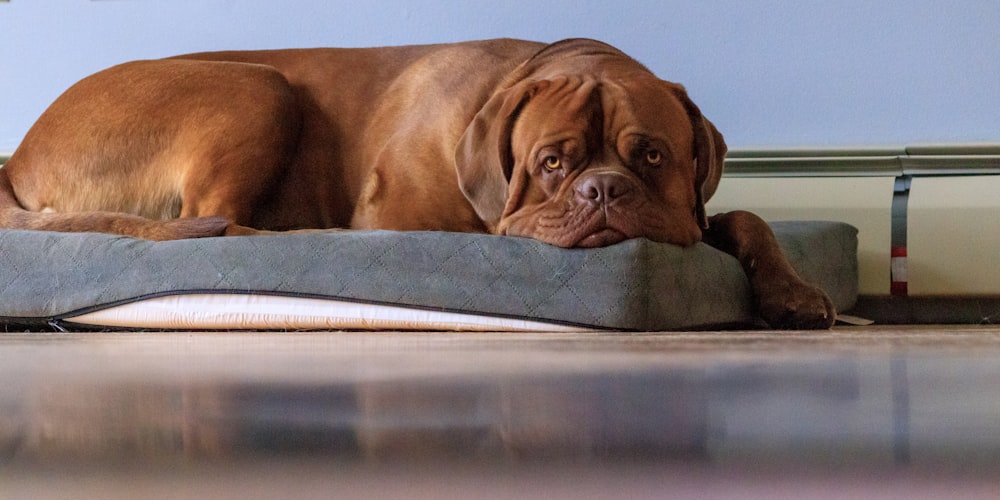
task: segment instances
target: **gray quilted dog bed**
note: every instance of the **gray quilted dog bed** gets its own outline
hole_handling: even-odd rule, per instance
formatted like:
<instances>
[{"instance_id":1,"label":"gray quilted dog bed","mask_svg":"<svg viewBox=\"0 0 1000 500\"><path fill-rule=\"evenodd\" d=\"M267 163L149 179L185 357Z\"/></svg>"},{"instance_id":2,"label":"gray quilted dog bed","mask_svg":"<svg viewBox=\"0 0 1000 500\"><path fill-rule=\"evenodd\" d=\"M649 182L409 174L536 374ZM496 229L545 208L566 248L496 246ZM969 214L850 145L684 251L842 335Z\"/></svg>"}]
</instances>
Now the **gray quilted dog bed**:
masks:
<instances>
[{"instance_id":1,"label":"gray quilted dog bed","mask_svg":"<svg viewBox=\"0 0 1000 500\"><path fill-rule=\"evenodd\" d=\"M165 298L194 297L180 307L197 313L206 298L253 297L305 300L322 311L325 304L376 305L419 314L411 328L466 329L470 323L420 323L420 313L457 313L468 317L527 320L528 329L542 326L651 331L703 328L754 323L747 280L735 259L702 243L685 248L638 239L605 248L565 250L529 239L483 235L428 232L353 231L155 242L101 234L68 234L0 229L0 323L73 328L85 315ZM788 222L771 224L781 244L802 277L828 291L839 311L852 308L857 296L857 240L855 227L835 222ZM325 326L359 328L401 325L365 320L358 323L329 323ZM236 321L221 328L262 327L258 324ZM291 322L285 328L315 327L315 323ZM489 324L480 329L507 329ZM149 327L127 323L117 327ZM199 328L198 322L182 325Z\"/></svg>"}]
</instances>

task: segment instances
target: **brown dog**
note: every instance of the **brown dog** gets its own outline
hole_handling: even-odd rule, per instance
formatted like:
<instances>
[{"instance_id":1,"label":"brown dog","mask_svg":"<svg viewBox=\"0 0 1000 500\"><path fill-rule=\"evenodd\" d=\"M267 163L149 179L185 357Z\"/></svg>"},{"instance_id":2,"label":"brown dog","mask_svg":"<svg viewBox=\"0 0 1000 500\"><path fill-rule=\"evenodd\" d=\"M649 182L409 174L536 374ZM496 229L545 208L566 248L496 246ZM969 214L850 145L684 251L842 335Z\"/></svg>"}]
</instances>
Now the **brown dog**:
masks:
<instances>
[{"instance_id":1,"label":"brown dog","mask_svg":"<svg viewBox=\"0 0 1000 500\"><path fill-rule=\"evenodd\" d=\"M44 112L0 173L0 227L117 233L155 240L333 227L482 232L529 237L563 247L598 247L637 237L686 246L703 240L736 256L749 276L762 317L775 327L829 328L836 313L824 292L803 282L786 262L767 225L754 215L739 211L707 218L704 205L718 184L726 149L722 137L678 85L661 80L642 65L609 45L589 40L568 40L549 45L512 39L455 44L367 49L324 49L201 53L163 60L129 62L89 76L69 89Z\"/></svg>"}]
</instances>

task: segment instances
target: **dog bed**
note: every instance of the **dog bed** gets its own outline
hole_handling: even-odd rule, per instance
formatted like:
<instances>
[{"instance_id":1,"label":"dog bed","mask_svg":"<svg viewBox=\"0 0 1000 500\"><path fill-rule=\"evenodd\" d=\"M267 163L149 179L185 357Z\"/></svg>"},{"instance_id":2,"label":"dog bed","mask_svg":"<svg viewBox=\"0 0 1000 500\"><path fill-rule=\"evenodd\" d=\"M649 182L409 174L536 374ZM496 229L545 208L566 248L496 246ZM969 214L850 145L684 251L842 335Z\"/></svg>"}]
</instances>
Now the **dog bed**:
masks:
<instances>
[{"instance_id":1,"label":"dog bed","mask_svg":"<svg viewBox=\"0 0 1000 500\"><path fill-rule=\"evenodd\" d=\"M686 248L637 239L600 249L561 249L530 239L484 235L429 232L351 231L201 239L159 242L101 234L71 234L0 229L0 322L9 325L61 328L196 329L327 329L517 330L605 329L643 331L694 329L755 323L747 280L735 259L702 243ZM803 278L826 289L840 311L850 309L857 297L857 231L850 225L832 222L788 222L771 224L781 245Z\"/></svg>"}]
</instances>

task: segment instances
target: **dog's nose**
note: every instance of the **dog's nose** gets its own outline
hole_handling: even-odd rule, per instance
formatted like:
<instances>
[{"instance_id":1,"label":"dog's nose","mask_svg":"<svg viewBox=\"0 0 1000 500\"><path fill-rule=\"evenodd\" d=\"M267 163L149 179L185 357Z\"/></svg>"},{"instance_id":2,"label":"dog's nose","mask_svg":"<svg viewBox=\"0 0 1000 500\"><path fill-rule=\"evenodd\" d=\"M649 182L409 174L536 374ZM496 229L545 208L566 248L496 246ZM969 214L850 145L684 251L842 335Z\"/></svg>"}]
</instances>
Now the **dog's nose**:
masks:
<instances>
[{"instance_id":1,"label":"dog's nose","mask_svg":"<svg viewBox=\"0 0 1000 500\"><path fill-rule=\"evenodd\" d=\"M592 175L580 181L576 188L577 195L585 201L597 204L608 204L613 202L629 193L631 189L630 185L624 177L618 174L610 173Z\"/></svg>"}]
</instances>

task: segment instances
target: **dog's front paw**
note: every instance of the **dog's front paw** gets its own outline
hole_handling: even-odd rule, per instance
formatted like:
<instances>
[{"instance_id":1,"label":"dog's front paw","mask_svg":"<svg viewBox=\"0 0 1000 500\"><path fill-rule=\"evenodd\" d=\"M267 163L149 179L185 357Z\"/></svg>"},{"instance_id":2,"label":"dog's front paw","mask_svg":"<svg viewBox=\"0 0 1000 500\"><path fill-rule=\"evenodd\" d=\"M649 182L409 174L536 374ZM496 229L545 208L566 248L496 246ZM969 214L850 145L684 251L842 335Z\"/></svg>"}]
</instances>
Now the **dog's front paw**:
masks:
<instances>
[{"instance_id":1,"label":"dog's front paw","mask_svg":"<svg viewBox=\"0 0 1000 500\"><path fill-rule=\"evenodd\" d=\"M828 329L834 324L836 317L836 310L831 300L823 290L796 279L776 280L758 284L756 288L756 302L759 315L770 327L778 329Z\"/></svg>"}]
</instances>

